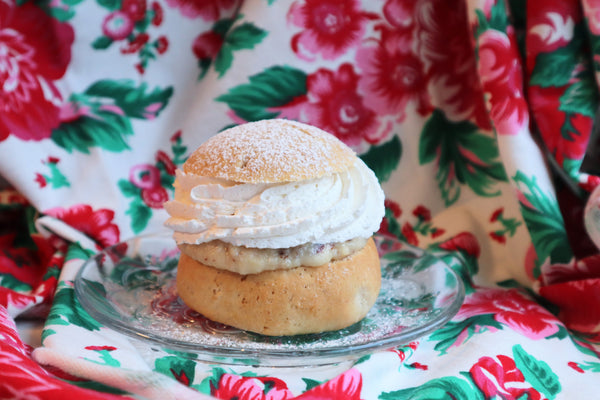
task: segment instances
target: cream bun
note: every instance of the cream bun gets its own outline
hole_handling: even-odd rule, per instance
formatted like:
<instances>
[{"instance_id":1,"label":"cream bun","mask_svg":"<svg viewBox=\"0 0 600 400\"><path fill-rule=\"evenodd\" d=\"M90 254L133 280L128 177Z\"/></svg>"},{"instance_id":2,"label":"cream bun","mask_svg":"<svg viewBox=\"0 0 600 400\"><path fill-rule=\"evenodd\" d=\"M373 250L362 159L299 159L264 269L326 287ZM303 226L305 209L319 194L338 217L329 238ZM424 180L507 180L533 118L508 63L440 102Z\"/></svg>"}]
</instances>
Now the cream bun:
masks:
<instances>
[{"instance_id":1,"label":"cream bun","mask_svg":"<svg viewBox=\"0 0 600 400\"><path fill-rule=\"evenodd\" d=\"M264 335L296 335L341 329L357 322L366 316L378 296L381 280L378 254L372 238L384 215L384 194L374 174L352 150L332 135L312 126L284 119L272 119L242 124L219 133L202 144L176 173L174 199L164 204L170 218L164 223L174 231L173 236L182 253L178 264L177 293L188 306L215 321Z\"/></svg>"}]
</instances>

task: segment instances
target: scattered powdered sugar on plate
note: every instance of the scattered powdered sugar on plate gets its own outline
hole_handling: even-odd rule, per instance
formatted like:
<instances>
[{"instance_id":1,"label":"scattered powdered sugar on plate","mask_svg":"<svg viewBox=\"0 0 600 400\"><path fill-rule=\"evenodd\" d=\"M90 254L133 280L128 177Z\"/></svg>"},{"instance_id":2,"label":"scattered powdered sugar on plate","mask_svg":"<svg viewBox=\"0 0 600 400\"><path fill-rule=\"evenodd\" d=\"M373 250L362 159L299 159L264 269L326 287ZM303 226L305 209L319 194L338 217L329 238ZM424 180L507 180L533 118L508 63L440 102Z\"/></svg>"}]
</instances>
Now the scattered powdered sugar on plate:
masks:
<instances>
[{"instance_id":1,"label":"scattered powdered sugar on plate","mask_svg":"<svg viewBox=\"0 0 600 400\"><path fill-rule=\"evenodd\" d=\"M464 291L459 279L448 266L435 257L404 245L402 254L382 258L382 288L377 302L363 321L340 331L284 337L269 337L242 331L210 320L187 307L177 295L175 285L176 266L178 254L169 236L157 237L148 236L126 242L129 252L104 257L102 253L86 262L76 277L75 288L79 300L92 317L109 327L149 344L157 351L165 349L187 353L190 359L207 362L272 366L324 365L357 359L367 353L403 345L440 327L454 315L462 303Z\"/></svg>"}]
</instances>

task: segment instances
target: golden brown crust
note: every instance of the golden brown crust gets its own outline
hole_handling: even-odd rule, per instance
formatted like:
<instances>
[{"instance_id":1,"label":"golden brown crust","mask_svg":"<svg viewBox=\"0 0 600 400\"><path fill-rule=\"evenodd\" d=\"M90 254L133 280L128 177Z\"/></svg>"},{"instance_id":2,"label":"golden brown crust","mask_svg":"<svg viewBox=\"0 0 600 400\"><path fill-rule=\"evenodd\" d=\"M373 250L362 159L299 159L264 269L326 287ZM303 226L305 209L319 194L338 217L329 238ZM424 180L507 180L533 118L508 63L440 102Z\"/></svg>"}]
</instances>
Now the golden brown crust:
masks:
<instances>
[{"instance_id":1,"label":"golden brown crust","mask_svg":"<svg viewBox=\"0 0 600 400\"><path fill-rule=\"evenodd\" d=\"M315 127L293 121L278 119L273 119L248 123L228 129L209 139L193 152L183 166L183 172L188 173L246 183L269 183L290 182L317 178L347 170L356 160L356 154L347 146L332 135Z\"/></svg>"},{"instance_id":2,"label":"golden brown crust","mask_svg":"<svg viewBox=\"0 0 600 400\"><path fill-rule=\"evenodd\" d=\"M374 304L380 290L381 278L379 258L373 240L369 239L365 247L352 255L319 267L300 267L287 270L266 271L258 274L242 275L206 266L181 253L177 275L177 287L179 295L188 306L213 320L242 329L267 335L291 335L320 332L341 329L362 320Z\"/></svg>"}]
</instances>

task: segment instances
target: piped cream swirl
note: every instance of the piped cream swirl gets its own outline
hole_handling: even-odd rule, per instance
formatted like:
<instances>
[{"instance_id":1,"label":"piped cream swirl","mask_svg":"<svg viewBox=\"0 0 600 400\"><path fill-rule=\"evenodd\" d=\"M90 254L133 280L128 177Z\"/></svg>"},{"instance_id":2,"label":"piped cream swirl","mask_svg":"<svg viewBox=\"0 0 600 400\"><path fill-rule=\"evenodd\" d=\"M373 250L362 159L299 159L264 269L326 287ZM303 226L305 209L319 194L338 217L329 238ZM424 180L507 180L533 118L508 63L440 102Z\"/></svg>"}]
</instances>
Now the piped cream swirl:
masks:
<instances>
[{"instance_id":1,"label":"piped cream swirl","mask_svg":"<svg viewBox=\"0 0 600 400\"><path fill-rule=\"evenodd\" d=\"M384 194L374 174L359 158L349 170L317 179L295 182L268 184L249 184L187 174L178 169L176 176L174 199L164 204L170 216L165 225L173 229L176 243L200 244L214 240L220 240L234 245L255 248L287 248L308 243L337 243L359 237L368 238L378 229L384 214Z\"/></svg>"}]
</instances>

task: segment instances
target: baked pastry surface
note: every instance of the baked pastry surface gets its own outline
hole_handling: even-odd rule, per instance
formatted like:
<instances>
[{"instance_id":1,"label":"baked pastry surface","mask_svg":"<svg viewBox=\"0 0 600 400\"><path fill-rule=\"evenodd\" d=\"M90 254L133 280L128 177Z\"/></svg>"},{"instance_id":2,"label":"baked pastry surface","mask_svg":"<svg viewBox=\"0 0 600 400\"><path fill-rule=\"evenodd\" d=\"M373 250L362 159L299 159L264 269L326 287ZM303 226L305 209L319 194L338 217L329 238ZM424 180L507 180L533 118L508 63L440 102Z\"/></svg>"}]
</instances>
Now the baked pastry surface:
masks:
<instances>
[{"instance_id":1,"label":"baked pastry surface","mask_svg":"<svg viewBox=\"0 0 600 400\"><path fill-rule=\"evenodd\" d=\"M366 246L348 257L317 267L300 267L284 270L265 271L257 274L243 275L207 266L182 253L177 272L177 286L179 295L187 305L212 320L246 330L268 335L292 335L337 330L351 325L364 318L375 302L380 289L381 277L379 258L373 239L369 239Z\"/></svg>"}]
</instances>

